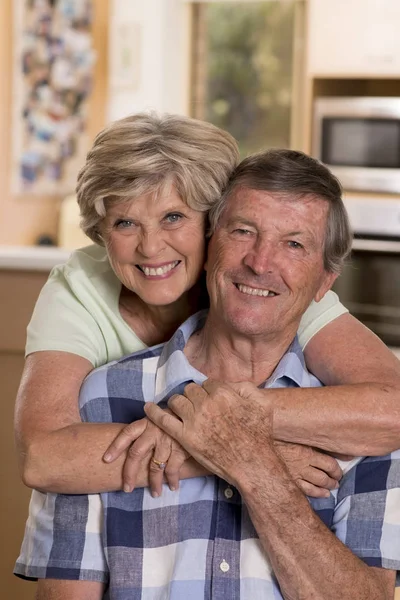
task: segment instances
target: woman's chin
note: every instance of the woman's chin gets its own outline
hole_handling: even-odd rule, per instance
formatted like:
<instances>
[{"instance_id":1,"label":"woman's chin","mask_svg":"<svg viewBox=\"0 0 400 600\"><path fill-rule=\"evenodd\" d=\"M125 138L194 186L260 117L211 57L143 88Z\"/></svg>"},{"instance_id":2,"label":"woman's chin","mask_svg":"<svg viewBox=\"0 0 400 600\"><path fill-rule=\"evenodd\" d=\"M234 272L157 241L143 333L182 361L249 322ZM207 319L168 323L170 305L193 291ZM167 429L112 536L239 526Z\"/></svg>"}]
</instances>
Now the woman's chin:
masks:
<instances>
[{"instance_id":1,"label":"woman's chin","mask_svg":"<svg viewBox=\"0 0 400 600\"><path fill-rule=\"evenodd\" d=\"M137 293L143 302L150 306L157 307L170 306L176 303L179 303L184 300L188 293L185 289L180 293L177 292L173 293L168 293L164 290L163 292L159 293L155 291L148 293Z\"/></svg>"}]
</instances>

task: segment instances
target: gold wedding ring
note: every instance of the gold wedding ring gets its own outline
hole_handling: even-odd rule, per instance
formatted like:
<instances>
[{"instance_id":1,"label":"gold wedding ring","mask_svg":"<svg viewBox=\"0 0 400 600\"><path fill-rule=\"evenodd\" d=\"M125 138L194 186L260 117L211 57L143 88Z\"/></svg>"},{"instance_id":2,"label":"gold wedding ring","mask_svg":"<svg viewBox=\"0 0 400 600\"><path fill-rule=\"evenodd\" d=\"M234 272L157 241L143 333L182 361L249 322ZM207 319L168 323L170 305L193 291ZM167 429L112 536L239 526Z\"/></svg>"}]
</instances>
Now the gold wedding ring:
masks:
<instances>
[{"instance_id":1,"label":"gold wedding ring","mask_svg":"<svg viewBox=\"0 0 400 600\"><path fill-rule=\"evenodd\" d=\"M166 462L158 461L157 459L153 458L152 457L152 462L158 466L160 470L164 470L165 469L167 464Z\"/></svg>"}]
</instances>

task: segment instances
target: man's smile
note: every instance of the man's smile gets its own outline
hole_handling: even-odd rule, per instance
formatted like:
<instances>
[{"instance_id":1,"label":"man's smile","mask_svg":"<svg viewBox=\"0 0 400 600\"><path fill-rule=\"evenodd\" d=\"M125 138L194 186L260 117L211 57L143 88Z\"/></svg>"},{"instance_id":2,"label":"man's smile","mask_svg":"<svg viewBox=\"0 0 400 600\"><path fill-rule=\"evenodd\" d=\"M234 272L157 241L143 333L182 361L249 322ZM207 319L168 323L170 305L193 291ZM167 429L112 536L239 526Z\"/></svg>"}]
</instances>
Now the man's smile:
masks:
<instances>
[{"instance_id":1,"label":"man's smile","mask_svg":"<svg viewBox=\"0 0 400 600\"><path fill-rule=\"evenodd\" d=\"M247 295L256 296L266 297L271 296L275 296L278 294L268 289L266 289L253 287L246 285L238 283L234 283L235 287L242 293Z\"/></svg>"}]
</instances>

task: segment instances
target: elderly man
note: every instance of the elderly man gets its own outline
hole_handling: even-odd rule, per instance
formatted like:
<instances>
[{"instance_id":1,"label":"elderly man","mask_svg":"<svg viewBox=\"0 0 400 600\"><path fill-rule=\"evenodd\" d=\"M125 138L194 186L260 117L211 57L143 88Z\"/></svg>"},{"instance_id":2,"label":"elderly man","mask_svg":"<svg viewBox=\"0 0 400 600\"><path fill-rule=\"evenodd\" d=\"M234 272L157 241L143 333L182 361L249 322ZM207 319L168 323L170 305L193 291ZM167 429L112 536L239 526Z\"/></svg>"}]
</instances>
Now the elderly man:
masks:
<instances>
[{"instance_id":1,"label":"elderly man","mask_svg":"<svg viewBox=\"0 0 400 600\"><path fill-rule=\"evenodd\" d=\"M269 600L284 599L363 600L388 600L394 598L396 571L400 569L400 451L384 457L357 459L343 465L345 473L340 485L327 499L308 500L293 481L274 445L272 435L272 410L265 387L311 387L321 385L306 369L296 335L300 318L312 300L319 301L334 282L351 241L339 186L327 169L303 154L290 151L270 151L245 159L237 170L224 197L211 216L213 230L206 265L210 308L208 314L196 314L183 324L167 344L143 351L97 370L88 377L81 391L81 409L84 420L128 422L146 416L180 443L211 475L181 481L179 493L165 488L161 497L152 498L148 489L102 494L104 557L91 552L93 542L85 497L58 496L55 506L55 529L49 566L60 579L90 579L85 599L101 598L103 590L92 581L108 582L107 596L112 600L206 600ZM40 598L73 598L67 594ZM161 410L167 400L170 413Z\"/></svg>"}]
</instances>

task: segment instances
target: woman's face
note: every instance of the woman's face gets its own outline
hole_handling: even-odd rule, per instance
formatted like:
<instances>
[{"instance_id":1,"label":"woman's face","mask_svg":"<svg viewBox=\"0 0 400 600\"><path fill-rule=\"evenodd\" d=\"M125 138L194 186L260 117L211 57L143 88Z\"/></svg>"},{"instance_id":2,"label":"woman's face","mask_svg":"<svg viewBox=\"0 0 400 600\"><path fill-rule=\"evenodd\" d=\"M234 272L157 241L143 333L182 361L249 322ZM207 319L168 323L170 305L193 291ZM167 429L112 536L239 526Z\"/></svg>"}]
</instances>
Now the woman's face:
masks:
<instances>
[{"instance_id":1,"label":"woman's face","mask_svg":"<svg viewBox=\"0 0 400 600\"><path fill-rule=\"evenodd\" d=\"M147 304L155 306L167 305L176 301L196 283L203 269L205 255L205 213L191 209L181 199L172 185L165 193L161 192L156 197L152 194L146 194L135 199L131 202L111 206L102 224L101 229L112 268L124 286L135 293Z\"/></svg>"}]
</instances>

